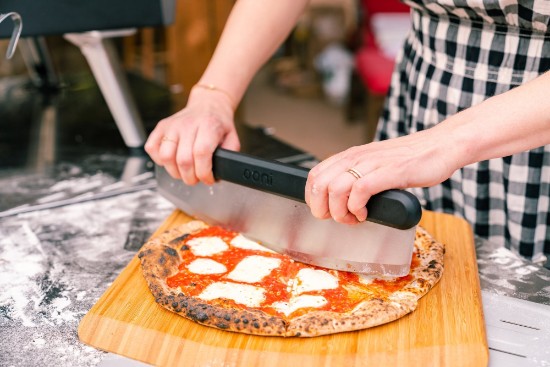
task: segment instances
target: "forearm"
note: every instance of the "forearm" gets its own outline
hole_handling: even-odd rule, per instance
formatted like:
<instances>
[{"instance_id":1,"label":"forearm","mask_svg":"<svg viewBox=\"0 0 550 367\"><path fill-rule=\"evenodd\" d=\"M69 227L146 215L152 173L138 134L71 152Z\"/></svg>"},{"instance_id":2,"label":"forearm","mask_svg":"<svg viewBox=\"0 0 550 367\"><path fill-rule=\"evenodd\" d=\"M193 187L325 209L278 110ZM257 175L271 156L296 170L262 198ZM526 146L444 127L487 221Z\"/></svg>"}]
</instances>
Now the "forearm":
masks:
<instances>
[{"instance_id":1,"label":"forearm","mask_svg":"<svg viewBox=\"0 0 550 367\"><path fill-rule=\"evenodd\" d=\"M238 0L235 5L229 17L215 52L199 83L204 84L211 84L224 91L229 95L235 105L241 100L247 87L254 75L273 53L289 34L300 15L306 7L308 0L279 0L275 1L263 0Z\"/></svg>"},{"instance_id":2,"label":"forearm","mask_svg":"<svg viewBox=\"0 0 550 367\"><path fill-rule=\"evenodd\" d=\"M448 119L435 128L434 133L439 133L443 139L450 136L453 147L449 146L455 152L458 168L468 164L493 158L506 156L545 145L550 143L550 73L546 73L532 81L507 92L491 98Z\"/></svg>"}]
</instances>

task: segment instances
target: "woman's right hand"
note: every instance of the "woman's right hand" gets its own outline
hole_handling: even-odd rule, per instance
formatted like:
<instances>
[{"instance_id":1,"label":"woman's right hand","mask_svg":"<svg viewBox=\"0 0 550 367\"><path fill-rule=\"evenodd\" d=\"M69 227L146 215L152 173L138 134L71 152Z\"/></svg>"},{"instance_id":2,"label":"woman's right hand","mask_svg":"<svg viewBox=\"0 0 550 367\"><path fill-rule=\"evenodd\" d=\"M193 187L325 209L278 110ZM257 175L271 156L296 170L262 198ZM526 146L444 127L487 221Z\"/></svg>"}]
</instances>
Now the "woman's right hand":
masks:
<instances>
[{"instance_id":1,"label":"woman's right hand","mask_svg":"<svg viewBox=\"0 0 550 367\"><path fill-rule=\"evenodd\" d=\"M190 186L200 182L211 185L215 182L212 170L212 158L214 150L219 146L231 150L240 150L240 144L234 124L234 108L231 99L221 91L196 87L192 90L186 107L173 115L160 121L150 135L145 145L145 149L155 163L164 167L173 178L181 179Z\"/></svg>"}]
</instances>

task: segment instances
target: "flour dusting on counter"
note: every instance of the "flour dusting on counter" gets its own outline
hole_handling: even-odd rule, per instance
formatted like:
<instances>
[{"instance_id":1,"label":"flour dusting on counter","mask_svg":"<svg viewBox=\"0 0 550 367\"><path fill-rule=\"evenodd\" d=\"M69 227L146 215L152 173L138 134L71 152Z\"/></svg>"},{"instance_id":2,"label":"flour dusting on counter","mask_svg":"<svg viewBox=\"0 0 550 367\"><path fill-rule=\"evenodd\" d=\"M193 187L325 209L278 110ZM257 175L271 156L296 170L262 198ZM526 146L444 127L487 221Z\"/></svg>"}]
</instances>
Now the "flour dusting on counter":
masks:
<instances>
[{"instance_id":1,"label":"flour dusting on counter","mask_svg":"<svg viewBox=\"0 0 550 367\"><path fill-rule=\"evenodd\" d=\"M540 266L538 266L524 259L505 248L488 241L476 237L476 250L481 286L482 289L498 294L506 295L512 297L543 304L550 305L550 271Z\"/></svg>"},{"instance_id":2,"label":"flour dusting on counter","mask_svg":"<svg viewBox=\"0 0 550 367\"><path fill-rule=\"evenodd\" d=\"M144 190L107 199L81 203L48 210L35 211L0 219L0 315L0 347L1 365L12 366L28 366L35 357L35 365L77 366L96 366L101 360L105 353L80 343L77 334L78 323L132 258L143 243L170 213L174 207L152 190Z\"/></svg>"},{"instance_id":3,"label":"flour dusting on counter","mask_svg":"<svg viewBox=\"0 0 550 367\"><path fill-rule=\"evenodd\" d=\"M30 171L26 169L3 172L0 176L0 217L21 213L26 211L77 203L87 199L140 190L147 186L154 186L153 176L150 171L152 167L150 162L144 157L128 157L106 153L87 156L82 161L62 163L35 171Z\"/></svg>"}]
</instances>

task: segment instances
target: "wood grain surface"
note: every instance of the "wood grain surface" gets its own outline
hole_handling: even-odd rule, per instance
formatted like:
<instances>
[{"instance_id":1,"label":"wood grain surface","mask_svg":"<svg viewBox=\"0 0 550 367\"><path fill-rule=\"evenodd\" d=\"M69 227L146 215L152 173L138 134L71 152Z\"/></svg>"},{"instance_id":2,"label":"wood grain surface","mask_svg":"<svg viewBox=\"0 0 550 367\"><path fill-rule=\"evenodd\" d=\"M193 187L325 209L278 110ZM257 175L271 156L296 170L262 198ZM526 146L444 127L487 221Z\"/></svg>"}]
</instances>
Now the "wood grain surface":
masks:
<instances>
[{"instance_id":1,"label":"wood grain surface","mask_svg":"<svg viewBox=\"0 0 550 367\"><path fill-rule=\"evenodd\" d=\"M168 366L316 366L486 366L488 362L488 351L481 302L481 296L472 230L465 221L454 216L424 211L421 224L438 240L446 244L445 267L442 279L419 303L417 310L399 320L370 329L311 338L289 338L254 336L223 331L197 324L164 309L156 304L141 273L139 261L136 256L81 321L78 331L81 341L94 347L155 365ZM192 219L177 209L161 226L157 233Z\"/></svg>"}]
</instances>

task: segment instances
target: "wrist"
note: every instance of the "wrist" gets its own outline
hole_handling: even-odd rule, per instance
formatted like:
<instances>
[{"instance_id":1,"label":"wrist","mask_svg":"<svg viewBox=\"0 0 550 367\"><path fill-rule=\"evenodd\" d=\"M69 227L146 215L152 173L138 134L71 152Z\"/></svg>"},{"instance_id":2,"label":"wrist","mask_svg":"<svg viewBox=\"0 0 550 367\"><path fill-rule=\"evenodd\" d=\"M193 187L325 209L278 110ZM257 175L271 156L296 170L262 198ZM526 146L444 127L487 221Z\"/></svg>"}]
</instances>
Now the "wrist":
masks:
<instances>
[{"instance_id":1,"label":"wrist","mask_svg":"<svg viewBox=\"0 0 550 367\"><path fill-rule=\"evenodd\" d=\"M238 105L237 99L228 91L222 88L218 87L214 84L207 83L203 83L199 82L193 86L191 90L191 94L203 93L210 95L216 95L225 99L230 105L232 110L235 111Z\"/></svg>"}]
</instances>

